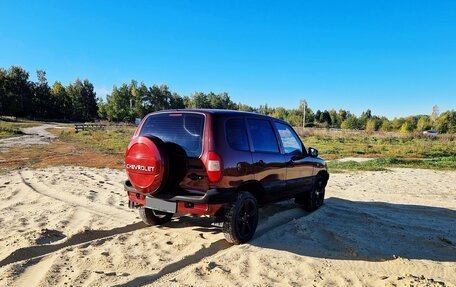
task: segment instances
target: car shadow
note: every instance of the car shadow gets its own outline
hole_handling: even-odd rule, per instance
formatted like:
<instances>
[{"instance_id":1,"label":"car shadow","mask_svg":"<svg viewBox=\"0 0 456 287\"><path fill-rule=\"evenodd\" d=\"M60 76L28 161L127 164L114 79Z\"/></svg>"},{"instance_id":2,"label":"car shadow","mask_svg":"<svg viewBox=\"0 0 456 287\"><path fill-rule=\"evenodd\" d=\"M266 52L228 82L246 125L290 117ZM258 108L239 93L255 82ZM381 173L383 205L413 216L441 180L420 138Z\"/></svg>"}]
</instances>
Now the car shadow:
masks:
<instances>
[{"instance_id":1,"label":"car shadow","mask_svg":"<svg viewBox=\"0 0 456 287\"><path fill-rule=\"evenodd\" d=\"M352 201L333 197L325 200L325 204L318 210L311 213L302 211L302 216L289 219L287 223L279 225L272 225L270 229L262 223L258 227L266 230L259 234L248 244L260 247L292 252L299 255L330 259L351 260L381 261L392 260L398 258L456 262L456 211L451 209L428 206L388 203L384 202L370 202ZM284 203L282 208L293 210L293 202Z\"/></svg>"},{"instance_id":2,"label":"car shadow","mask_svg":"<svg viewBox=\"0 0 456 287\"><path fill-rule=\"evenodd\" d=\"M385 202L371 202L353 201L332 197L325 200L325 204L315 212L306 212L291 200L267 205L260 208L259 224L254 238L248 243L254 246L291 252L300 255L320 258L348 260L383 261L399 258L456 262L456 211L446 208L427 206L389 203ZM158 228L176 228L189 227L201 233L203 238L205 232L216 234L221 232L220 228L212 225L211 219L206 217L181 216Z\"/></svg>"}]
</instances>

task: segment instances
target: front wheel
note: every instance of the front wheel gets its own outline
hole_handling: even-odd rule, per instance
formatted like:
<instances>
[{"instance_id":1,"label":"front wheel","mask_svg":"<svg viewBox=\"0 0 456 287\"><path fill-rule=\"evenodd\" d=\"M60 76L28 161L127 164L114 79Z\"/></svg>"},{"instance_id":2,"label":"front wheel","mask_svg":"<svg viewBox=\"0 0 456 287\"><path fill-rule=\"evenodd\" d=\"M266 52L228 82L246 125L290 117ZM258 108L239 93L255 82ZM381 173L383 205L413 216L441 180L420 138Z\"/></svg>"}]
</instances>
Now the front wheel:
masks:
<instances>
[{"instance_id":1,"label":"front wheel","mask_svg":"<svg viewBox=\"0 0 456 287\"><path fill-rule=\"evenodd\" d=\"M258 211L257 202L254 196L248 192L242 192L237 195L236 200L226 209L223 227L223 232L227 241L233 244L241 244L250 240L254 235L258 222Z\"/></svg>"},{"instance_id":2,"label":"front wheel","mask_svg":"<svg viewBox=\"0 0 456 287\"><path fill-rule=\"evenodd\" d=\"M162 212L163 211L158 211L143 207L139 207L139 214L143 222L148 225L160 225L166 223L170 221L173 215L172 213Z\"/></svg>"},{"instance_id":3,"label":"front wheel","mask_svg":"<svg viewBox=\"0 0 456 287\"><path fill-rule=\"evenodd\" d=\"M317 175L316 177L311 191L298 196L295 198L295 202L303 206L306 211L314 211L318 209L323 204L325 195L325 190L326 182L322 175Z\"/></svg>"}]
</instances>

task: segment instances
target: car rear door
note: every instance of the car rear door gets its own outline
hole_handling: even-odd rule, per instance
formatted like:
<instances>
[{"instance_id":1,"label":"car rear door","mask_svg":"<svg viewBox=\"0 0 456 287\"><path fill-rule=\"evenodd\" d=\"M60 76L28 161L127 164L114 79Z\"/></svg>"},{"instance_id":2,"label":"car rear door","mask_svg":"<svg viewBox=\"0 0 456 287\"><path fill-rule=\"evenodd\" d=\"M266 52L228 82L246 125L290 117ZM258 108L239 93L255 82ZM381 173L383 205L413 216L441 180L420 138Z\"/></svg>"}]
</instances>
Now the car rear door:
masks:
<instances>
[{"instance_id":1,"label":"car rear door","mask_svg":"<svg viewBox=\"0 0 456 287\"><path fill-rule=\"evenodd\" d=\"M251 142L254 176L263 186L265 190L264 199L266 201L271 201L281 197L285 191L286 181L286 165L284 155L281 153L274 129L272 123L269 119L249 118L247 120L249 136Z\"/></svg>"},{"instance_id":2,"label":"car rear door","mask_svg":"<svg viewBox=\"0 0 456 287\"><path fill-rule=\"evenodd\" d=\"M286 195L291 196L295 194L310 190L312 188L313 180L314 160L307 153L300 139L292 127L287 124L280 122L273 122L279 136L281 145L287 165L286 174Z\"/></svg>"}]
</instances>

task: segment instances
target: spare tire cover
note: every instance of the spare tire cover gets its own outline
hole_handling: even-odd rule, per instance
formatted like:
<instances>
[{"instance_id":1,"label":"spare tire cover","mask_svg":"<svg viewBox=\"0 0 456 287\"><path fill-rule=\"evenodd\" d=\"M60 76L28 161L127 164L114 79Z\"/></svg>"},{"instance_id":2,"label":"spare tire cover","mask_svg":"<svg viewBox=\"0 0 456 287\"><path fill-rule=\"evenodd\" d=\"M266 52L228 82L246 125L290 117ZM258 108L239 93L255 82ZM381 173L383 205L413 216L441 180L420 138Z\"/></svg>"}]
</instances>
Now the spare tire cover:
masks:
<instances>
[{"instance_id":1,"label":"spare tire cover","mask_svg":"<svg viewBox=\"0 0 456 287\"><path fill-rule=\"evenodd\" d=\"M132 139L127 149L125 157L125 167L130 181L135 189L144 193L157 193L167 180L168 158L162 141L158 138L150 136L141 136Z\"/></svg>"}]
</instances>

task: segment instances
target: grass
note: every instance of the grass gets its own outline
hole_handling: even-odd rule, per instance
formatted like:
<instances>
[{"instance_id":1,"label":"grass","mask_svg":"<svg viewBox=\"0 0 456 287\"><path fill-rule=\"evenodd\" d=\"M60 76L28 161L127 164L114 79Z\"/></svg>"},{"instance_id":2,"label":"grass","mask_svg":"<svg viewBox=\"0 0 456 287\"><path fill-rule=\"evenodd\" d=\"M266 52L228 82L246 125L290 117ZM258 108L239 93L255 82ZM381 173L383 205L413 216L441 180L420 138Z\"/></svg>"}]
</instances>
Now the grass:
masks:
<instances>
[{"instance_id":1,"label":"grass","mask_svg":"<svg viewBox=\"0 0 456 287\"><path fill-rule=\"evenodd\" d=\"M24 128L31 127L39 125L39 123L27 121L8 121L0 120L0 138L4 138L9 137L23 135L24 133L19 129Z\"/></svg>"},{"instance_id":2,"label":"grass","mask_svg":"<svg viewBox=\"0 0 456 287\"><path fill-rule=\"evenodd\" d=\"M52 129L52 132L58 135L57 139L46 145L35 145L15 147L5 152L0 153L0 172L10 170L27 167L38 168L53 166L70 165L103 168L107 168L122 169L124 160L123 153L132 135L129 131L103 131L75 133L73 128L65 129Z\"/></svg>"},{"instance_id":3,"label":"grass","mask_svg":"<svg viewBox=\"0 0 456 287\"><path fill-rule=\"evenodd\" d=\"M74 143L78 143L82 144L87 145L103 153L110 154L123 154L134 132L134 128L126 128L126 129L90 131L84 131L76 133L71 129L62 130L58 135L58 139L69 144Z\"/></svg>"},{"instance_id":4,"label":"grass","mask_svg":"<svg viewBox=\"0 0 456 287\"><path fill-rule=\"evenodd\" d=\"M421 168L440 170L456 170L456 135L444 135L433 138L429 138L418 135L383 133L368 134L360 132L318 130L306 129L305 133L300 133L306 146L311 146L317 148L321 156L329 161L330 172L359 171L382 171L392 167ZM53 133L57 135L57 139L45 147L40 145L14 148L7 152L0 154L1 167L16 168L27 166L34 167L43 167L53 165L79 165L93 167L123 168L123 155L134 131L134 127L74 133L74 128L69 127L64 129L50 129ZM18 128L37 125L41 123L27 122L8 122L0 121L0 130L8 130L9 135L15 131L10 131ZM354 161L340 162L334 159L346 157L366 157L375 159L359 163Z\"/></svg>"},{"instance_id":5,"label":"grass","mask_svg":"<svg viewBox=\"0 0 456 287\"><path fill-rule=\"evenodd\" d=\"M307 129L304 131L300 131L300 136L307 147L311 146L318 149L321 156L330 161L328 164L331 172L355 171L379 171L386 170L393 167L412 168L420 168L440 170L456 170L456 135L440 135L436 137L427 137L420 134L383 133L379 132L371 134L357 131L342 131L314 129ZM354 157L375 158L372 160L361 162L350 161L340 162L336 160L341 158Z\"/></svg>"},{"instance_id":6,"label":"grass","mask_svg":"<svg viewBox=\"0 0 456 287\"><path fill-rule=\"evenodd\" d=\"M358 171L383 171L393 167L400 168L417 168L439 170L456 170L456 156L452 156L450 157L444 157L428 159L410 159L388 158L380 158L362 162L349 161L343 162L337 161L330 161L328 165L331 172Z\"/></svg>"},{"instance_id":7,"label":"grass","mask_svg":"<svg viewBox=\"0 0 456 287\"><path fill-rule=\"evenodd\" d=\"M442 135L433 138L415 134L381 133L369 134L361 132L314 130L310 129L303 133L300 133L303 141L307 147L311 146L318 149L320 154L326 159L335 159L347 157L390 158L412 158L416 159L449 157L456 156L456 135Z\"/></svg>"},{"instance_id":8,"label":"grass","mask_svg":"<svg viewBox=\"0 0 456 287\"><path fill-rule=\"evenodd\" d=\"M49 131L57 135L57 139L46 145L35 145L15 147L0 153L0 172L4 172L15 169L27 167L34 168L39 168L51 166L70 165L103 168L109 168L122 169L124 160L124 152L134 132L134 128L126 128L114 130L82 132L75 133L73 127L69 127L64 129L49 129Z\"/></svg>"},{"instance_id":9,"label":"grass","mask_svg":"<svg viewBox=\"0 0 456 287\"><path fill-rule=\"evenodd\" d=\"M444 136L433 138L422 137L418 135L391 134L368 134L356 132L346 132L317 130L308 132L302 136L305 144L319 149L320 155L326 159L331 159L329 166L331 172L341 172L350 170L369 171L385 170L392 167L423 168L442 170L456 170L456 136ZM58 139L70 145L77 144L85 146L104 154L112 154L121 159L134 131L134 127L125 129L100 131L87 131L76 133L71 128L59 132ZM371 157L376 159L360 163L352 161L340 162L332 160L345 157Z\"/></svg>"}]
</instances>

